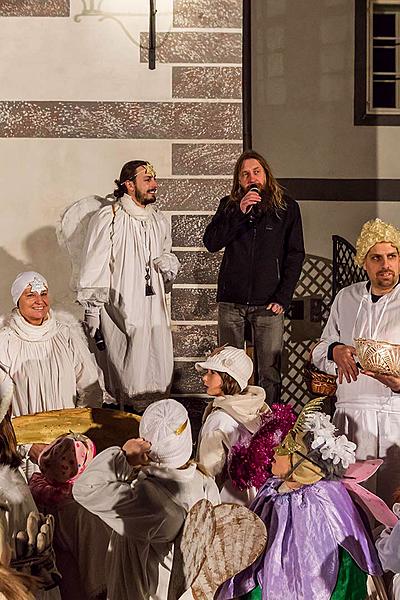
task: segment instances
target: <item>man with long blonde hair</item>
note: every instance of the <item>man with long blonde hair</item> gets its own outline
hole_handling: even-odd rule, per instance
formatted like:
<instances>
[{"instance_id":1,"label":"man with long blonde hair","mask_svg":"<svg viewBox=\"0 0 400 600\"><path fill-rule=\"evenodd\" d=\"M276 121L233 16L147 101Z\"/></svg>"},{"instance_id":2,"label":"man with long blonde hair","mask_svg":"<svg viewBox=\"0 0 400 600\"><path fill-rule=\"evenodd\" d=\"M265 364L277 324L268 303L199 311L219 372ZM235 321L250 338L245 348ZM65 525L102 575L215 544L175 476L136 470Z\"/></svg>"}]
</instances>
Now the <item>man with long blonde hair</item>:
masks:
<instances>
[{"instance_id":1,"label":"man with long blonde hair","mask_svg":"<svg viewBox=\"0 0 400 600\"><path fill-rule=\"evenodd\" d=\"M280 366L283 342L284 312L289 306L300 274L304 257L304 246L301 217L298 204L285 193L274 177L265 159L255 151L249 150L242 153L235 165L231 194L221 199L217 212L206 229L203 240L206 247L211 253L225 249L219 273L217 294L218 310L218 335L220 344L226 343L238 348L244 347L246 323L251 327L255 354L257 384L265 389L268 403L279 402L281 382Z\"/></svg>"}]
</instances>

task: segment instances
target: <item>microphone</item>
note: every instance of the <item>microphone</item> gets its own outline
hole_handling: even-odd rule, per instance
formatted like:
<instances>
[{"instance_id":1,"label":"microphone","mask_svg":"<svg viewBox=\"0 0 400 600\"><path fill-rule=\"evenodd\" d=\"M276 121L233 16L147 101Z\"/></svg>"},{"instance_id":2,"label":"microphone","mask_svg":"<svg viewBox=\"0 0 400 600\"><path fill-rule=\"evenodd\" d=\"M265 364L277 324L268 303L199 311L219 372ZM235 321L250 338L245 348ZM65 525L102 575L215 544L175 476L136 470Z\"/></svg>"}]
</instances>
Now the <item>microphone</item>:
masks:
<instances>
[{"instance_id":1,"label":"microphone","mask_svg":"<svg viewBox=\"0 0 400 600\"><path fill-rule=\"evenodd\" d=\"M249 215L251 223L252 221L253 223L256 217L255 210L253 213L253 209L254 205L251 205L246 212L247 215ZM251 192L249 191L255 192L260 195L260 192L258 187L257 184L251 184L246 193Z\"/></svg>"}]
</instances>

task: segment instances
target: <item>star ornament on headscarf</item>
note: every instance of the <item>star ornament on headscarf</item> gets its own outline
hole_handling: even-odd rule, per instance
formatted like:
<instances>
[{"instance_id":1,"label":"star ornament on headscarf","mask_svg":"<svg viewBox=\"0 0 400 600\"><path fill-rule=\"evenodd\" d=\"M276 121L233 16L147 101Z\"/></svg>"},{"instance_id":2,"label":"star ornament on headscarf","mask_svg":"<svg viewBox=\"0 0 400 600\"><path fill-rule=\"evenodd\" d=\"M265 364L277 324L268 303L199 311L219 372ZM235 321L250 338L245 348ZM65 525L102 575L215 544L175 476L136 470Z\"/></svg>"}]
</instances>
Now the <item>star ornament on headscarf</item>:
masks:
<instances>
[{"instance_id":1,"label":"star ornament on headscarf","mask_svg":"<svg viewBox=\"0 0 400 600\"><path fill-rule=\"evenodd\" d=\"M31 292L35 293L39 293L39 294L47 290L47 288L44 282L36 276L35 276L29 285L31 286Z\"/></svg>"}]
</instances>

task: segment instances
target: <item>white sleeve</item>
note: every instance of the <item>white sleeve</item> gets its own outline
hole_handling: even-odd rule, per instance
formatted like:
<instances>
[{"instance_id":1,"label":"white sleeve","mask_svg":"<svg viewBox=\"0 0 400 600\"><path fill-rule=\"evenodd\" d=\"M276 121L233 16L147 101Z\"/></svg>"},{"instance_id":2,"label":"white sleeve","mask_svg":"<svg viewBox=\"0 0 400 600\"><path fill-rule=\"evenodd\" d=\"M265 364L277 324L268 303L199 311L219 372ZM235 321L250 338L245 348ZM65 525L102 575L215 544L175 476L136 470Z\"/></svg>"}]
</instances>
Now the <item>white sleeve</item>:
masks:
<instances>
[{"instance_id":1,"label":"white sleeve","mask_svg":"<svg viewBox=\"0 0 400 600\"><path fill-rule=\"evenodd\" d=\"M89 223L88 230L82 254L81 269L78 281L78 294L77 299L79 303L86 307L93 304L98 305L104 304L108 299L109 295L110 275L110 263L112 243L112 225L114 217L112 207L105 207L93 215Z\"/></svg>"},{"instance_id":2,"label":"white sleeve","mask_svg":"<svg viewBox=\"0 0 400 600\"><path fill-rule=\"evenodd\" d=\"M209 474L214 477L217 477L223 473L230 447L230 438L234 433L237 428L237 424L235 420L221 410L218 410L209 414L204 423L199 434L197 459L200 464L204 466Z\"/></svg>"},{"instance_id":3,"label":"white sleeve","mask_svg":"<svg viewBox=\"0 0 400 600\"><path fill-rule=\"evenodd\" d=\"M161 214L162 219L164 220L165 230L165 235L162 246L162 254L159 256L153 259L153 264L156 270L163 274L164 281L173 281L176 277L180 267L180 263L176 255L171 252L172 244L171 229L170 225L165 216Z\"/></svg>"},{"instance_id":4,"label":"white sleeve","mask_svg":"<svg viewBox=\"0 0 400 600\"><path fill-rule=\"evenodd\" d=\"M332 360L328 360L328 350L330 345L335 342L340 342L339 316L338 309L338 301L340 296L338 295L333 302L328 320L322 333L321 339L312 351L312 355L311 359L313 364L322 371L329 374L336 375L336 363Z\"/></svg>"},{"instance_id":5,"label":"white sleeve","mask_svg":"<svg viewBox=\"0 0 400 600\"><path fill-rule=\"evenodd\" d=\"M102 406L103 398L103 390L99 382L99 372L94 357L87 346L81 330L80 325L74 325L69 328L70 332L69 342L73 358L77 392L79 397L78 404L81 407L89 406L94 408Z\"/></svg>"},{"instance_id":6,"label":"white sleeve","mask_svg":"<svg viewBox=\"0 0 400 600\"><path fill-rule=\"evenodd\" d=\"M382 566L385 571L391 571L395 573L400 573L400 522L398 522L392 530L385 529L378 538L375 543Z\"/></svg>"},{"instance_id":7,"label":"white sleeve","mask_svg":"<svg viewBox=\"0 0 400 600\"><path fill-rule=\"evenodd\" d=\"M150 483L146 485L146 479L134 480L136 470L127 463L124 453L117 447L112 447L98 454L73 486L73 495L76 501L101 519L119 535L133 538L147 542L170 542L175 538L184 521L186 513L184 509L179 507L173 502L167 502L164 494L161 499L156 485Z\"/></svg>"}]
</instances>

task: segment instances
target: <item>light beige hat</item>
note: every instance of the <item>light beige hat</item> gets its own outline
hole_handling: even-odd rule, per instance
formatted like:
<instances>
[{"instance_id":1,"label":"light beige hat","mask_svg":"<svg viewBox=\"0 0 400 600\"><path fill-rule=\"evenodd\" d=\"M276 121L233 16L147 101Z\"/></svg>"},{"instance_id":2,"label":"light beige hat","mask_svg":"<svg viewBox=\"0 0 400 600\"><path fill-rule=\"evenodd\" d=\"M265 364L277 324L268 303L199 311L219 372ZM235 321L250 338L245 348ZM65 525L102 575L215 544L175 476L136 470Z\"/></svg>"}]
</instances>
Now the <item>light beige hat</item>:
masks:
<instances>
[{"instance_id":1,"label":"light beige hat","mask_svg":"<svg viewBox=\"0 0 400 600\"><path fill-rule=\"evenodd\" d=\"M253 364L251 359L243 349L239 349L232 346L226 346L217 349L203 362L194 363L196 370L200 372L210 369L210 370L229 374L239 385L242 392L246 388L253 371Z\"/></svg>"},{"instance_id":2,"label":"light beige hat","mask_svg":"<svg viewBox=\"0 0 400 600\"><path fill-rule=\"evenodd\" d=\"M398 249L400 254L400 230L393 225L382 221L381 219L377 218L376 219L367 221L362 227L361 231L356 243L356 255L354 259L355 263L361 268L369 251L375 244L382 242L386 242L391 244Z\"/></svg>"}]
</instances>

